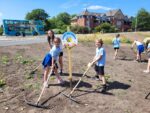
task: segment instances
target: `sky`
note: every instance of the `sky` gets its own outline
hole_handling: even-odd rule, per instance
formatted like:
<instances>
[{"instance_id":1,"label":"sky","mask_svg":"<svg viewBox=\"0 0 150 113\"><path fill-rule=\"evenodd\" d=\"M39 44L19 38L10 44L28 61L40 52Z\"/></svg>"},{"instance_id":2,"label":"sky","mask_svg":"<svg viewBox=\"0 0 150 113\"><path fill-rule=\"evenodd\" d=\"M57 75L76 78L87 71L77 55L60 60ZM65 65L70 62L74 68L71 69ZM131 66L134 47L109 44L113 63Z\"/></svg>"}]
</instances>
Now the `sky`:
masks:
<instances>
[{"instance_id":1,"label":"sky","mask_svg":"<svg viewBox=\"0 0 150 113\"><path fill-rule=\"evenodd\" d=\"M25 15L29 12L30 12L34 9L40 8L45 10L49 15L51 17L55 16L60 13L62 12L66 12L70 14L77 14L83 11L87 8L90 12L98 12L102 13L106 12L110 10L117 9L121 9L123 13L124 14L130 16L135 16L140 8L144 8L148 11L150 12L150 0L0 0L0 24L2 24L2 19L25 19Z\"/></svg>"}]
</instances>

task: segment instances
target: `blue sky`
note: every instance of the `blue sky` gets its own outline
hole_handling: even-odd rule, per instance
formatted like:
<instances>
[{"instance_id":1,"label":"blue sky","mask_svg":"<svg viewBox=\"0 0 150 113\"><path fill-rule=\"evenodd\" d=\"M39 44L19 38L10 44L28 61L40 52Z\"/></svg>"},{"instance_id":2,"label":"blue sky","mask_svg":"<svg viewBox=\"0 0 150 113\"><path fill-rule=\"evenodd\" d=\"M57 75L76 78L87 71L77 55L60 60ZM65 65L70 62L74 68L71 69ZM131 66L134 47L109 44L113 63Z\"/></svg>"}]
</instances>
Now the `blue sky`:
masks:
<instances>
[{"instance_id":1,"label":"blue sky","mask_svg":"<svg viewBox=\"0 0 150 113\"><path fill-rule=\"evenodd\" d=\"M41 8L43 9L52 17L56 15L61 12L67 12L71 14L75 14L79 13L85 9L86 7L89 11L94 12L105 12L112 9L121 9L123 13L129 16L135 16L137 12L140 8L144 8L148 11L150 12L150 0L0 0L0 25L2 19L24 19L26 14L32 10L37 8Z\"/></svg>"}]
</instances>

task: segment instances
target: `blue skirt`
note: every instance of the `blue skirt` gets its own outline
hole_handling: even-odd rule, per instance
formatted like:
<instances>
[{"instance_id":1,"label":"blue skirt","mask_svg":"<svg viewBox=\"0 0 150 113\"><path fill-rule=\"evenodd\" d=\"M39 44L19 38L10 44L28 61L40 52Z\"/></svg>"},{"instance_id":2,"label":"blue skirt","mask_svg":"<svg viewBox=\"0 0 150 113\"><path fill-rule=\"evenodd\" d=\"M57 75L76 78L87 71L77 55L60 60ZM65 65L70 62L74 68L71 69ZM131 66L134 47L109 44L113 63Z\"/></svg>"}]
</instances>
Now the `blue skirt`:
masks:
<instances>
[{"instance_id":1,"label":"blue skirt","mask_svg":"<svg viewBox=\"0 0 150 113\"><path fill-rule=\"evenodd\" d=\"M52 62L52 58L50 54L48 53L47 53L44 58L42 64L45 69L47 66L51 66Z\"/></svg>"},{"instance_id":2,"label":"blue skirt","mask_svg":"<svg viewBox=\"0 0 150 113\"><path fill-rule=\"evenodd\" d=\"M143 51L144 53L144 45L141 45L137 46L137 49L140 55Z\"/></svg>"}]
</instances>

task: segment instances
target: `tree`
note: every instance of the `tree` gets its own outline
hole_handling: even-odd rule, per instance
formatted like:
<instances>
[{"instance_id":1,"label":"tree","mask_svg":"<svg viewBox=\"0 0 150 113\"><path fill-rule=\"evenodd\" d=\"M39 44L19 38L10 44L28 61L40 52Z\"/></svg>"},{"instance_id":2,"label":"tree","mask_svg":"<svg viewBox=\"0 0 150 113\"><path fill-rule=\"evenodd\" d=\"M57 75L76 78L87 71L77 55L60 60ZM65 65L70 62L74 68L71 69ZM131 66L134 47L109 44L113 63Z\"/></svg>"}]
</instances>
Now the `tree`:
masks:
<instances>
[{"instance_id":1,"label":"tree","mask_svg":"<svg viewBox=\"0 0 150 113\"><path fill-rule=\"evenodd\" d=\"M68 13L64 12L57 15L57 20L62 22L67 25L70 25L71 19L71 17Z\"/></svg>"},{"instance_id":2,"label":"tree","mask_svg":"<svg viewBox=\"0 0 150 113\"><path fill-rule=\"evenodd\" d=\"M103 23L99 25L100 26L95 27L95 30L98 32L102 32L106 33L111 32L116 32L117 28L116 30L116 27L111 25L112 24L107 23Z\"/></svg>"},{"instance_id":3,"label":"tree","mask_svg":"<svg viewBox=\"0 0 150 113\"><path fill-rule=\"evenodd\" d=\"M41 20L45 21L49 16L45 11L46 10L40 9L35 9L30 12L28 12L25 18L28 20Z\"/></svg>"},{"instance_id":4,"label":"tree","mask_svg":"<svg viewBox=\"0 0 150 113\"><path fill-rule=\"evenodd\" d=\"M136 26L137 30L142 31L146 31L150 30L150 13L144 9L143 8L139 10L137 16L133 19L132 23L132 27L134 30Z\"/></svg>"}]
</instances>

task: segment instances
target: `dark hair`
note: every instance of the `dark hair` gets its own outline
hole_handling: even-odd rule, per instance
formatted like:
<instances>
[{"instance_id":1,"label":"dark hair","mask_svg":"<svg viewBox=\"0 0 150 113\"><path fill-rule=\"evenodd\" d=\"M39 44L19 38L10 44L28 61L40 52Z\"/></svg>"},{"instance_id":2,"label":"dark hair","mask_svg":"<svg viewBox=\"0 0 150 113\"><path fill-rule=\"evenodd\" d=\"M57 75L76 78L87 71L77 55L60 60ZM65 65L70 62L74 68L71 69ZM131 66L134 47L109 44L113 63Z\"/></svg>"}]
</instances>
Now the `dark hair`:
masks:
<instances>
[{"instance_id":1,"label":"dark hair","mask_svg":"<svg viewBox=\"0 0 150 113\"><path fill-rule=\"evenodd\" d=\"M120 35L121 34L117 34L116 37L119 37Z\"/></svg>"},{"instance_id":2,"label":"dark hair","mask_svg":"<svg viewBox=\"0 0 150 113\"><path fill-rule=\"evenodd\" d=\"M54 37L54 32L51 30L47 31L50 32L52 32L53 36L52 34L52 37L48 35L47 36L47 40L50 46L51 42L53 43L55 36Z\"/></svg>"},{"instance_id":3,"label":"dark hair","mask_svg":"<svg viewBox=\"0 0 150 113\"><path fill-rule=\"evenodd\" d=\"M54 42L57 41L60 43L61 41L59 37L56 37L54 40Z\"/></svg>"}]
</instances>

